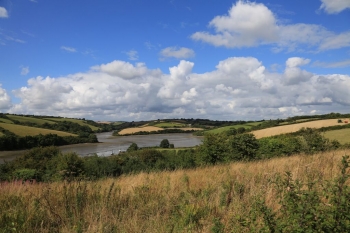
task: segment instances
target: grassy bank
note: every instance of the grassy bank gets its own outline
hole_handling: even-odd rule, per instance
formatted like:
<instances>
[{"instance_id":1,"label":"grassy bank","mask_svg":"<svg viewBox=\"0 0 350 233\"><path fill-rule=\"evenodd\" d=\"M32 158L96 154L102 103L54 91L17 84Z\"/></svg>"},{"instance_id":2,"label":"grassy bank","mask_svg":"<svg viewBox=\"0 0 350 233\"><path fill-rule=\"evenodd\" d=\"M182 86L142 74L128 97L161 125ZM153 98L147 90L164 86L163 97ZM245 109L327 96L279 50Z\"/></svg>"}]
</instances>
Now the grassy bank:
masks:
<instances>
[{"instance_id":1,"label":"grassy bank","mask_svg":"<svg viewBox=\"0 0 350 233\"><path fill-rule=\"evenodd\" d=\"M17 183L2 183L0 190L0 224L1 232L166 232L272 232L273 226L277 229L283 223L287 223L280 232L293 232L293 229L312 229L323 227L332 230L331 227L344 221L349 225L349 216L340 221L336 214L349 206L349 198L342 198L349 194L348 186L342 186L339 179L334 183L341 175L341 164L342 156L350 154L350 150L345 150L312 155L312 156L301 155L247 163L234 163L190 170L179 170L172 172L142 173L141 174L97 181L47 183L24 185ZM337 197L346 202L345 206L331 200L333 196ZM300 186L294 180L300 180ZM298 205L294 210L293 203ZM339 187L344 191L339 193ZM323 216L313 216L319 213ZM328 222L323 224L322 219Z\"/></svg>"}]
</instances>

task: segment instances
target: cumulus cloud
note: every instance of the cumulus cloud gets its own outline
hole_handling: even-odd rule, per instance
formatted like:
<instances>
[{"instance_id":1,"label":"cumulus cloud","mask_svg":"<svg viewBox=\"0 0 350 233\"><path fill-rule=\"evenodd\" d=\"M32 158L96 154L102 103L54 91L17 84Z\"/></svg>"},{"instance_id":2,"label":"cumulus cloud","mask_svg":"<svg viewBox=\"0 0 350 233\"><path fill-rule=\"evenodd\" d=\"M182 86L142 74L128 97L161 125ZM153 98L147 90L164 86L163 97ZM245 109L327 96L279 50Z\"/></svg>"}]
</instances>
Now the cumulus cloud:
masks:
<instances>
[{"instance_id":1,"label":"cumulus cloud","mask_svg":"<svg viewBox=\"0 0 350 233\"><path fill-rule=\"evenodd\" d=\"M3 7L0 7L0 18L8 18L8 14L7 10Z\"/></svg>"},{"instance_id":2,"label":"cumulus cloud","mask_svg":"<svg viewBox=\"0 0 350 233\"><path fill-rule=\"evenodd\" d=\"M2 86L0 83L0 110L6 110L10 108L12 104L11 103L11 99L9 95L8 95L6 90L2 88Z\"/></svg>"},{"instance_id":3,"label":"cumulus cloud","mask_svg":"<svg viewBox=\"0 0 350 233\"><path fill-rule=\"evenodd\" d=\"M183 59L175 66L169 68L169 72L150 69L143 63L132 64L124 61L114 61L92 67L89 71L58 77L37 77L29 79L27 85L12 92L21 101L13 106L8 112L67 116L74 117L84 117L92 119L124 120L193 117L194 118L227 119L267 119L304 114L335 112L343 112L350 108L350 76L334 74L326 75L318 75L305 70L311 61L305 58L293 57L287 59L284 71L280 73L267 70L261 61L253 57L231 57L219 62L212 71L203 73L193 73L195 63ZM4 108L9 107L12 102L4 89L0 89L0 106Z\"/></svg>"},{"instance_id":4,"label":"cumulus cloud","mask_svg":"<svg viewBox=\"0 0 350 233\"><path fill-rule=\"evenodd\" d=\"M21 69L21 75L27 75L30 71L29 72L29 67L28 66L24 67L22 66L20 67Z\"/></svg>"},{"instance_id":5,"label":"cumulus cloud","mask_svg":"<svg viewBox=\"0 0 350 233\"><path fill-rule=\"evenodd\" d=\"M195 56L195 52L191 49L183 47L179 48L180 47L168 47L162 50L161 49L160 55L162 59L173 57L174 58L181 59L185 59L190 58Z\"/></svg>"},{"instance_id":6,"label":"cumulus cloud","mask_svg":"<svg viewBox=\"0 0 350 233\"><path fill-rule=\"evenodd\" d=\"M322 9L327 13L331 14L335 14L340 12L348 8L350 8L350 1L348 0L321 0L322 4L321 3L320 9Z\"/></svg>"},{"instance_id":7,"label":"cumulus cloud","mask_svg":"<svg viewBox=\"0 0 350 233\"><path fill-rule=\"evenodd\" d=\"M238 1L229 11L228 15L217 16L209 23L209 27L214 29L214 34L207 31L197 32L191 35L192 40L205 42L217 46L223 46L229 48L249 47L267 44L274 46L273 51L278 52L284 50L290 51L299 50L314 50L321 51L341 48L350 46L350 32L345 32L337 33L330 31L323 26L312 24L286 24L280 23L276 16L264 4L246 1Z\"/></svg>"},{"instance_id":8,"label":"cumulus cloud","mask_svg":"<svg viewBox=\"0 0 350 233\"><path fill-rule=\"evenodd\" d=\"M61 46L60 48L65 51L73 53L77 52L78 51L74 48L73 47Z\"/></svg>"}]
</instances>

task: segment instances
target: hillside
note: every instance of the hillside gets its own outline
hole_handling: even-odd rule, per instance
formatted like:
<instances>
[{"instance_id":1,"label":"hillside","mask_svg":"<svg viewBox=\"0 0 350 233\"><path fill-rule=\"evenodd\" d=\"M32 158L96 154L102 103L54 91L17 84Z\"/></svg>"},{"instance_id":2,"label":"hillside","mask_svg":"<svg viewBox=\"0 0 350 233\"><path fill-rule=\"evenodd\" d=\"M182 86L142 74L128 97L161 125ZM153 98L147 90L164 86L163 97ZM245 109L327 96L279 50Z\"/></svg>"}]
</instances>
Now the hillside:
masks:
<instances>
[{"instance_id":1,"label":"hillside","mask_svg":"<svg viewBox=\"0 0 350 233\"><path fill-rule=\"evenodd\" d=\"M41 128L25 126L21 125L11 124L4 123L0 123L0 127L4 128L4 129L8 130L16 135L21 136L33 136L41 134L45 135L48 134L56 134L59 136L78 136L75 134L69 133L61 131L45 129Z\"/></svg>"},{"instance_id":2,"label":"hillside","mask_svg":"<svg viewBox=\"0 0 350 233\"><path fill-rule=\"evenodd\" d=\"M334 232L336 226L342 232L347 232L349 219L348 215L338 221L333 221L338 215L348 214L350 190L344 185L341 192L335 188L343 184L339 179L336 183L328 182L342 176L340 167L342 156L350 154L350 150L342 150L308 156L301 155L247 163L241 162L189 170L179 170L171 172L145 173L91 182L59 182L44 184L25 185L17 184L1 184L0 194L0 226L5 230L15 226L18 232L71 232L72 230L82 232L269 232L280 228L282 232L311 231ZM342 198L342 204L332 201L336 197ZM285 203L286 209L281 208L281 203ZM295 180L300 180L300 188Z\"/></svg>"},{"instance_id":3,"label":"hillside","mask_svg":"<svg viewBox=\"0 0 350 233\"><path fill-rule=\"evenodd\" d=\"M326 120L319 120L307 122L297 123L295 124L285 125L258 130L252 132L255 136L257 139L265 137L268 137L276 135L295 132L301 129L302 128L319 128L332 126L339 125L343 125L347 123L338 123L338 119L328 119Z\"/></svg>"}]
</instances>

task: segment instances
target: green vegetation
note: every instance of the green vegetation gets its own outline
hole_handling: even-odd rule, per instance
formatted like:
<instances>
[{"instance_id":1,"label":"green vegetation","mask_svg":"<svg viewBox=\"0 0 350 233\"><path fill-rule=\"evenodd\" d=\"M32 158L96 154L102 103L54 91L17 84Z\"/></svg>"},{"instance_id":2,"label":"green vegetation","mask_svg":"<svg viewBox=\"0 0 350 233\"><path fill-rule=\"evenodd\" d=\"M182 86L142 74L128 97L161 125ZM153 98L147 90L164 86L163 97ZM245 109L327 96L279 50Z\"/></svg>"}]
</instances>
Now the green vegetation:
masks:
<instances>
[{"instance_id":1,"label":"green vegetation","mask_svg":"<svg viewBox=\"0 0 350 233\"><path fill-rule=\"evenodd\" d=\"M51 130L40 128L26 126L13 124L1 123L0 122L0 127L12 132L13 133L16 135L21 136L33 136L41 134L45 135L48 134L56 134L59 136L77 136L75 134L59 131L55 130Z\"/></svg>"},{"instance_id":2,"label":"green vegetation","mask_svg":"<svg viewBox=\"0 0 350 233\"><path fill-rule=\"evenodd\" d=\"M61 122L66 121L76 123L82 126L87 126L91 128L91 130L96 131L100 128L97 127L86 123L85 120L69 118L56 118L52 117L50 118L44 118L44 119L56 122Z\"/></svg>"},{"instance_id":3,"label":"green vegetation","mask_svg":"<svg viewBox=\"0 0 350 233\"><path fill-rule=\"evenodd\" d=\"M342 144L350 143L350 128L345 128L343 129L327 131L324 134L324 136L330 140L336 140L340 142Z\"/></svg>"},{"instance_id":4,"label":"green vegetation","mask_svg":"<svg viewBox=\"0 0 350 233\"><path fill-rule=\"evenodd\" d=\"M155 124L152 126L163 128L179 128L188 127L188 125L182 123L174 122L162 122L160 123Z\"/></svg>"},{"instance_id":5,"label":"green vegetation","mask_svg":"<svg viewBox=\"0 0 350 233\"><path fill-rule=\"evenodd\" d=\"M45 123L50 124L54 124L55 122L48 120L37 118L33 116L28 116L10 115L8 114L6 115L11 121L16 123L16 121L22 123L27 123L27 122L39 125L41 125Z\"/></svg>"},{"instance_id":6,"label":"green vegetation","mask_svg":"<svg viewBox=\"0 0 350 233\"><path fill-rule=\"evenodd\" d=\"M224 132L229 131L232 129L236 129L236 130L240 128L249 129L250 129L254 126L256 126L260 124L262 122L250 122L252 123L241 124L229 126L222 127L206 131L205 133L220 133Z\"/></svg>"}]
</instances>

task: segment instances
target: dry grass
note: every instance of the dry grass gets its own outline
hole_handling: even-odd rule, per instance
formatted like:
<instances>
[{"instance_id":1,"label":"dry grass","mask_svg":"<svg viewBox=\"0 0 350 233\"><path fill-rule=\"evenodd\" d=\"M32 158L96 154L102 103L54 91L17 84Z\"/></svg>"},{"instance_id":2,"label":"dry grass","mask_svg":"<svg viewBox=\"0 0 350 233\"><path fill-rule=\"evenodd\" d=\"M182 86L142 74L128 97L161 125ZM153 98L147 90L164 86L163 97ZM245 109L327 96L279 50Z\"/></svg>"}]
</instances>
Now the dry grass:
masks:
<instances>
[{"instance_id":1,"label":"dry grass","mask_svg":"<svg viewBox=\"0 0 350 233\"><path fill-rule=\"evenodd\" d=\"M157 127L151 126L143 126L145 127L140 127L130 128L124 129L119 132L119 135L122 135L135 133L143 131L149 132L163 130L165 129Z\"/></svg>"},{"instance_id":2,"label":"dry grass","mask_svg":"<svg viewBox=\"0 0 350 233\"><path fill-rule=\"evenodd\" d=\"M257 196L263 197L269 207L278 208L274 181L279 177L283 177L285 172L289 171L293 174L293 178L305 182L310 178L318 182L322 182L335 178L339 173L339 165L343 155L350 154L350 150L331 152L309 156L302 155L248 163L234 163L227 165L169 172L164 172L126 176L115 179L111 178L95 182L56 183L28 185L8 184L0 187L0 203L7 203L6 200L16 200L16 195L20 202L17 206L7 205L6 210L13 216L18 217L22 213L26 213L27 221L40 217L36 232L50 232L49 226L54 227L61 232L78 232L77 228L82 227L81 232L211 232L215 219L219 219L224 227L224 232L251 232L238 223L240 217L249 217L249 211Z\"/></svg>"},{"instance_id":3,"label":"dry grass","mask_svg":"<svg viewBox=\"0 0 350 233\"><path fill-rule=\"evenodd\" d=\"M274 127L255 131L252 132L255 136L257 139L281 134L296 132L297 131L304 127L305 128L318 128L331 126L338 125L342 125L345 123L338 123L338 119L329 119L327 120L322 120L307 122L300 123L296 124L281 126Z\"/></svg>"},{"instance_id":4,"label":"dry grass","mask_svg":"<svg viewBox=\"0 0 350 233\"><path fill-rule=\"evenodd\" d=\"M77 136L77 135L65 132L53 130L37 128L33 127L19 125L3 123L0 123L0 127L10 131L19 136L33 136L41 134L45 135L48 134L56 134L59 136Z\"/></svg>"}]
</instances>

